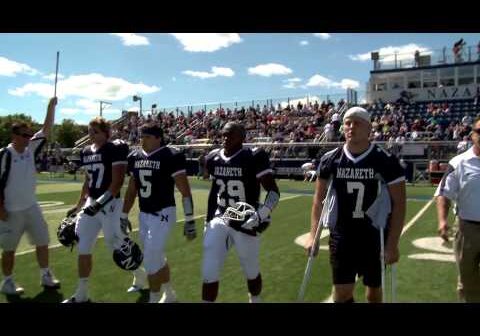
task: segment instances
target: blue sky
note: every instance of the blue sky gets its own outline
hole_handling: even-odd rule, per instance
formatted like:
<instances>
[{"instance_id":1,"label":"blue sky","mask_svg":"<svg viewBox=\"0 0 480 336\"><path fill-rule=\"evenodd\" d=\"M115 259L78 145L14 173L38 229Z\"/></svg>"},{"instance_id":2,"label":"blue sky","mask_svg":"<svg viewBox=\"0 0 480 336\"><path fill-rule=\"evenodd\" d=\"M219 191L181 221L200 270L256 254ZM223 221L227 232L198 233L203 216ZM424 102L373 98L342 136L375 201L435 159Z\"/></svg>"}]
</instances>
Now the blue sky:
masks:
<instances>
[{"instance_id":1,"label":"blue sky","mask_svg":"<svg viewBox=\"0 0 480 336\"><path fill-rule=\"evenodd\" d=\"M12 113L27 113L38 121L43 121L47 100L53 93L56 50L60 51L59 79L57 89L59 100L56 117L56 123L67 117L81 123L85 123L99 112L99 100L109 101L113 104L104 110L107 119L117 118L123 109L138 110L138 103L132 102L132 96L136 94L142 96L144 110L156 103L160 108L210 102L249 101L259 99L324 95L345 92L347 86L364 91L372 65L370 58L370 51L378 51L382 54L390 53L394 50L411 55L417 49L428 50L439 49L446 45L450 50L453 43L463 37L469 45L476 45L480 40L480 34L421 34L411 33L403 34L371 33L367 34L323 33L259 34L255 33L201 34L110 34L0 34L0 116Z\"/></svg>"}]
</instances>

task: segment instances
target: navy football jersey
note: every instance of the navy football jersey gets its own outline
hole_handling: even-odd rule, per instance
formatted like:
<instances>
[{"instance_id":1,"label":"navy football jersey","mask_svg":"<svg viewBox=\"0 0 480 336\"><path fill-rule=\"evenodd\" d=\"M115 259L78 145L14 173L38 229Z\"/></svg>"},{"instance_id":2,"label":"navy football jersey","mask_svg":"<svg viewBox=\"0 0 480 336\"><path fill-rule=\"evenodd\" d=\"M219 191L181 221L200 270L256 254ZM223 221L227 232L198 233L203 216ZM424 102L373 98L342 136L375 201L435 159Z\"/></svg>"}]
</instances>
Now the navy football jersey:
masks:
<instances>
[{"instance_id":1,"label":"navy football jersey","mask_svg":"<svg viewBox=\"0 0 480 336\"><path fill-rule=\"evenodd\" d=\"M207 215L207 220L209 220L215 215L223 214L227 207L234 206L236 202L245 202L257 208L260 194L260 185L259 178L264 175L272 172L268 155L263 149L256 148L252 149L248 148L243 148L229 157L225 157L223 149L217 149L210 152L206 158L206 167L208 172L213 179L210 194Z\"/></svg>"},{"instance_id":2,"label":"navy football jersey","mask_svg":"<svg viewBox=\"0 0 480 336\"><path fill-rule=\"evenodd\" d=\"M173 148L169 147L162 147L148 154L141 149L133 152L128 156L128 171L135 179L138 192L140 211L148 213L155 213L166 207L175 206L174 189L174 177L178 174L186 172L186 160L184 155Z\"/></svg>"},{"instance_id":3,"label":"navy football jersey","mask_svg":"<svg viewBox=\"0 0 480 336\"><path fill-rule=\"evenodd\" d=\"M396 157L374 144L371 144L367 151L356 157L351 154L346 147L338 148L326 153L322 158L317 173L320 178L327 180L331 177L333 179L332 186L336 192L338 203L338 215L336 228L340 231L346 228L355 228L366 227L363 224L371 222L369 218L365 215L365 211L369 209L379 193L380 182L388 184L398 182L405 179L405 173L403 168Z\"/></svg>"},{"instance_id":4,"label":"navy football jersey","mask_svg":"<svg viewBox=\"0 0 480 336\"><path fill-rule=\"evenodd\" d=\"M90 197L94 198L98 198L107 191L112 181L112 166L120 164L127 164L127 156L129 152L129 148L127 144L119 139L112 142L107 142L100 148L94 150L91 145L85 147L80 154L80 164L85 170L89 178L88 192Z\"/></svg>"}]
</instances>

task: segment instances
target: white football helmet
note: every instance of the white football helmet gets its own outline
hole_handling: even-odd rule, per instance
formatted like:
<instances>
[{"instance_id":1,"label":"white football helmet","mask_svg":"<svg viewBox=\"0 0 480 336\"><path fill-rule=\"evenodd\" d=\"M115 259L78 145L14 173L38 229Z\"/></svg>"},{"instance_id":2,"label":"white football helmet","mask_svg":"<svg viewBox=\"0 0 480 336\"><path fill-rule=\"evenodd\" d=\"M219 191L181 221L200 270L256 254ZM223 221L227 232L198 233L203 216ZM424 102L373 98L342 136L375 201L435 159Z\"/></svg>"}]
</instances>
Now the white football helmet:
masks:
<instances>
[{"instance_id":1,"label":"white football helmet","mask_svg":"<svg viewBox=\"0 0 480 336\"><path fill-rule=\"evenodd\" d=\"M225 211L222 217L223 219L241 222L245 222L249 217L255 213L255 208L251 205L247 203L243 202L236 202L234 207L228 207Z\"/></svg>"}]
</instances>

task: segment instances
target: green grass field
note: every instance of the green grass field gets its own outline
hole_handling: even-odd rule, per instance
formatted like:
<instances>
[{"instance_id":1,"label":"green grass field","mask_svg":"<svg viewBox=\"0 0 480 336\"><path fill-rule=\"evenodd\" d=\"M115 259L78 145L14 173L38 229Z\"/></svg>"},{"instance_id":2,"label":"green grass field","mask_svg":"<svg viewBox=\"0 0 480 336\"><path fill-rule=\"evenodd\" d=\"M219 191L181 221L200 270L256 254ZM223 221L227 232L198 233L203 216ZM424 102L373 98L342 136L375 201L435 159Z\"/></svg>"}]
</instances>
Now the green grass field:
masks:
<instances>
[{"instance_id":1,"label":"green grass field","mask_svg":"<svg viewBox=\"0 0 480 336\"><path fill-rule=\"evenodd\" d=\"M295 302L302 279L307 259L302 248L294 242L295 238L309 231L309 218L314 184L281 180L277 182L282 192L282 198L272 217L272 225L262 236L260 261L264 286L262 295L264 302ZM57 277L63 282L60 291L43 291L39 284L39 273L34 251L26 239L22 240L18 249L15 270L15 280L26 289L22 298L0 296L0 302L16 301L59 302L73 293L77 284L76 251L59 246L55 234L58 226L65 213L77 200L81 186L80 181L73 181L71 174L51 181L48 175L40 175L37 194L50 229L51 243L50 264ZM436 216L434 204L431 204L426 211L402 236L400 248L401 256L397 272L397 302L456 302L455 286L456 272L454 262L414 259L408 256L421 253L452 255L451 251L437 252L414 246L412 242L421 238L436 237ZM182 210L180 205L177 215L179 222L170 237L166 253L170 264L172 281L181 302L201 302L201 269L203 217L196 219L199 235L193 242L187 242L182 235ZM90 297L95 302L146 302L147 292L132 294L125 293L132 280L131 274L115 266L100 237L94 251L94 266L90 282ZM222 272L218 302L247 302L247 288L235 252L232 248ZM313 267L312 277L307 289L305 302L321 302L329 298L331 287L331 277L327 251L322 249ZM417 187L408 187L408 200L407 223L426 205L434 191L432 187ZM209 182L191 178L196 217L205 215ZM138 228L138 210L135 205L130 216L134 227ZM363 286L357 286L357 301L364 301ZM328 238L322 238L321 246L325 246ZM137 231L132 235L137 241Z\"/></svg>"}]
</instances>

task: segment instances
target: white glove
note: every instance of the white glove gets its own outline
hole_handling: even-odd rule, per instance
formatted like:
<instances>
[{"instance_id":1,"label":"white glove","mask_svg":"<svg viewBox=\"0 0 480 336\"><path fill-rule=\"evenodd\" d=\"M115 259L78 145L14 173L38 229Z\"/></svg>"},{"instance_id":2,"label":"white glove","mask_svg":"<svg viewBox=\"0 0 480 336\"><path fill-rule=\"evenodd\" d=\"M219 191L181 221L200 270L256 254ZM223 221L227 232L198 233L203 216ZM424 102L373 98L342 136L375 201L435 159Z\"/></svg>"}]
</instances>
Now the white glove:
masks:
<instances>
[{"instance_id":1,"label":"white glove","mask_svg":"<svg viewBox=\"0 0 480 336\"><path fill-rule=\"evenodd\" d=\"M261 221L258 213L253 211L251 211L251 214L249 218L241 227L244 229L248 230L252 230L258 226L259 225Z\"/></svg>"}]
</instances>

